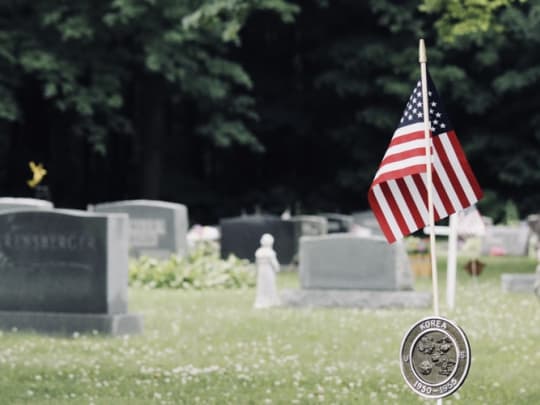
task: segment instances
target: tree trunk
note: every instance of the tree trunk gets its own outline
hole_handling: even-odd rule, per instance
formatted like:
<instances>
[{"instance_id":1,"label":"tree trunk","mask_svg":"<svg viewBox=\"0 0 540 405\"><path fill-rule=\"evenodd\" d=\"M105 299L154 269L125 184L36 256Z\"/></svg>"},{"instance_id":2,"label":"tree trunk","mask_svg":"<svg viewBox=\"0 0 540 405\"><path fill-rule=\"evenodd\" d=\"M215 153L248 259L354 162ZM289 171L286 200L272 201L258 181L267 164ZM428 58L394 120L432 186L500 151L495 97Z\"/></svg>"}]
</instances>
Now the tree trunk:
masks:
<instances>
[{"instance_id":1,"label":"tree trunk","mask_svg":"<svg viewBox=\"0 0 540 405\"><path fill-rule=\"evenodd\" d=\"M138 147L136 153L136 160L139 167L139 176L140 182L139 193L142 198L153 199L160 199L161 188L163 143L167 126L166 123L166 104L167 98L161 77L147 75L140 81L137 93L138 98L137 109L137 114L135 118Z\"/></svg>"}]
</instances>

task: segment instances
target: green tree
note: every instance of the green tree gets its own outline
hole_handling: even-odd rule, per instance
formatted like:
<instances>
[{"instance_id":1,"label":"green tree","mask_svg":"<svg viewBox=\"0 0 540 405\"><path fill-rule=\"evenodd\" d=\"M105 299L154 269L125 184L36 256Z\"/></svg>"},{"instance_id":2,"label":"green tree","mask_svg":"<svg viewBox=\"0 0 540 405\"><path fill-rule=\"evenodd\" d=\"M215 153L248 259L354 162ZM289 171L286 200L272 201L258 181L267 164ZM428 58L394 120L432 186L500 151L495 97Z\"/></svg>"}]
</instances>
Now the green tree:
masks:
<instances>
[{"instance_id":1,"label":"green tree","mask_svg":"<svg viewBox=\"0 0 540 405\"><path fill-rule=\"evenodd\" d=\"M163 176L162 157L168 136L178 135L171 132L185 130L208 138L210 144L226 147L235 142L261 149L261 145L248 127L248 123L257 118L249 92L253 83L241 66L227 58L227 48L239 43L238 32L247 17L255 10L269 10L278 14L289 22L298 8L281 0L209 0L203 1L143 0L98 0L73 2L21 1L0 4L1 25L0 40L0 118L15 124L7 127L12 138L18 130L26 131L37 110L46 112L43 124L50 129L51 148L55 149L63 142L72 143L71 134L78 135L92 146L94 151L103 155L114 137L129 133L129 138L123 138L124 148L132 151L126 166L132 170L140 169L141 188L138 194L156 199L160 194L160 180ZM185 117L187 107L196 118L189 118L191 128L184 125L173 125L176 116ZM51 153L52 174L61 172L64 159ZM66 152L78 155L79 161L84 159L84 152L67 148ZM31 100L23 100L26 93Z\"/></svg>"},{"instance_id":2,"label":"green tree","mask_svg":"<svg viewBox=\"0 0 540 405\"><path fill-rule=\"evenodd\" d=\"M475 157L475 162L482 174L482 186L490 192L491 197L485 204L486 214L491 214L498 220L504 220L504 204L510 198L516 202L519 212L525 215L538 210L540 196L532 192L540 180L540 166L537 152L540 147L540 138L538 130L540 100L536 91L540 78L538 66L540 60L537 55L540 37L540 21L538 17L540 10L540 1L499 1L489 2L471 1L461 2L461 8L451 2L424 1L424 9L438 18L437 26L439 35L437 44L446 54L445 59L458 68L452 86L457 90L453 95L461 100L460 117L471 135L467 144L469 153ZM485 24L475 26L473 16L476 12L482 14ZM481 201L480 208L485 208Z\"/></svg>"},{"instance_id":3,"label":"green tree","mask_svg":"<svg viewBox=\"0 0 540 405\"><path fill-rule=\"evenodd\" d=\"M435 26L438 32L438 37L441 42L454 43L459 40L466 38L481 42L485 34L492 32L501 32L505 31L506 26L498 20L498 15L504 10L510 7L515 3L524 3L528 0L423 0L420 9L424 12L437 15Z\"/></svg>"}]
</instances>

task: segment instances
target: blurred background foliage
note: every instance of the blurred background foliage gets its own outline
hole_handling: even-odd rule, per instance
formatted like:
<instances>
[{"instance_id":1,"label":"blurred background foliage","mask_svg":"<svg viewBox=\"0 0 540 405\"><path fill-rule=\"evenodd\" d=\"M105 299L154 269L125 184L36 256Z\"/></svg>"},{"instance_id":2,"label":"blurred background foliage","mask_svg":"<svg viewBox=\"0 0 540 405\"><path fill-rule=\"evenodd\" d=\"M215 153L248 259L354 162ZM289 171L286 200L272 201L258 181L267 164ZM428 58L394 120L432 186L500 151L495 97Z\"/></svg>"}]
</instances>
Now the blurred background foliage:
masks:
<instances>
[{"instance_id":1,"label":"blurred background foliage","mask_svg":"<svg viewBox=\"0 0 540 405\"><path fill-rule=\"evenodd\" d=\"M86 204L120 199L147 198L181 202L189 206L191 222L212 223L222 217L260 210L278 213L288 208L297 213L319 211L349 212L367 209L367 190L419 74L417 51L419 37L426 38L430 70L486 197L479 205L481 212L501 221L539 211L540 195L535 188L540 182L540 51L540 0L432 0L395 2L388 0L78 0L69 2L20 0L0 3L0 187L3 195L30 197L28 161L42 162L48 171L46 182L56 207L86 208Z\"/></svg>"}]
</instances>

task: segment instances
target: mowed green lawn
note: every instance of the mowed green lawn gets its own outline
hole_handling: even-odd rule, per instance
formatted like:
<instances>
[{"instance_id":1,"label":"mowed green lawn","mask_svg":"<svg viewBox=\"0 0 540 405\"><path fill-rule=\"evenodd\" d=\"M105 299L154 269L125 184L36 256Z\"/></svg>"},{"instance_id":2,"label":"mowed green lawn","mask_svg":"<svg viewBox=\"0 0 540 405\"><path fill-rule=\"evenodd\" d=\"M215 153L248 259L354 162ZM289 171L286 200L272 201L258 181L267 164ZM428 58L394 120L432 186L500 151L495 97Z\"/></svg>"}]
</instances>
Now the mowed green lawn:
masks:
<instances>
[{"instance_id":1,"label":"mowed green lawn","mask_svg":"<svg viewBox=\"0 0 540 405\"><path fill-rule=\"evenodd\" d=\"M142 336L112 338L90 334L59 337L5 331L0 337L0 403L5 404L388 404L436 403L419 398L407 387L400 373L398 353L402 338L411 325L421 318L432 315L432 308L418 310L306 309L289 309L253 310L254 289L239 291L183 291L130 289L130 309L144 315L145 329ZM457 322L469 336L472 352L472 366L465 384L452 396L444 399L443 404L540 404L540 300L532 294L502 293L500 275L504 272L534 272L535 262L531 259L503 258L482 258L488 265L476 284L461 268L464 260L460 261L456 309L451 313L446 310L444 261L438 268L441 297L441 315ZM282 273L279 277L280 287L295 288L298 284L296 273ZM418 279L415 286L420 290L431 290L430 279Z\"/></svg>"}]
</instances>

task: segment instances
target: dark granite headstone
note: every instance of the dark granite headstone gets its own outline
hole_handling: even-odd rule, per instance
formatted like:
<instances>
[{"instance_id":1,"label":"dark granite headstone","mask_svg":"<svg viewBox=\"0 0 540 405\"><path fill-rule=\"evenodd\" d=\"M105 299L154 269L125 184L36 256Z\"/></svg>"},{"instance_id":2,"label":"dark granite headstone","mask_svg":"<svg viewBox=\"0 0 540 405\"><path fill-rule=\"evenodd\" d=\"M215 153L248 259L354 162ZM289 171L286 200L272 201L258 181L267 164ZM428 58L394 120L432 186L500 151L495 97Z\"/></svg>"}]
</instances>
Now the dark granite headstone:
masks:
<instances>
[{"instance_id":1,"label":"dark granite headstone","mask_svg":"<svg viewBox=\"0 0 540 405\"><path fill-rule=\"evenodd\" d=\"M53 209L53 205L50 201L39 199L30 198L8 197L0 197L0 211L15 209L22 209L26 210L33 209Z\"/></svg>"},{"instance_id":2,"label":"dark granite headstone","mask_svg":"<svg viewBox=\"0 0 540 405\"><path fill-rule=\"evenodd\" d=\"M352 216L348 215L333 213L321 213L317 214L327 219L328 224L327 233L346 233L351 231L354 223Z\"/></svg>"},{"instance_id":3,"label":"dark granite headstone","mask_svg":"<svg viewBox=\"0 0 540 405\"><path fill-rule=\"evenodd\" d=\"M97 214L74 210L36 210L24 211L18 210L0 213L0 312L0 327L19 327L51 332L90 331L94 330L114 334L136 333L141 331L141 317L127 313L128 261L127 247L128 235L128 216L118 214Z\"/></svg>"},{"instance_id":4,"label":"dark granite headstone","mask_svg":"<svg viewBox=\"0 0 540 405\"><path fill-rule=\"evenodd\" d=\"M254 254L256 249L260 247L260 238L265 233L271 234L274 238L274 249L276 252L278 261L282 264L291 264L297 253L299 233L298 223L290 220L284 220L276 216L255 215L253 216L243 216L224 219L220 220L221 242L221 256L225 258L232 254L240 258L247 259L254 262Z\"/></svg>"},{"instance_id":5,"label":"dark granite headstone","mask_svg":"<svg viewBox=\"0 0 540 405\"><path fill-rule=\"evenodd\" d=\"M172 254L184 255L188 248L187 240L188 226L188 212L185 205L163 201L143 200L128 200L115 202L97 204L88 208L97 212L110 213L127 213L130 219L129 256L138 257L143 255L162 259L168 258Z\"/></svg>"}]
</instances>

